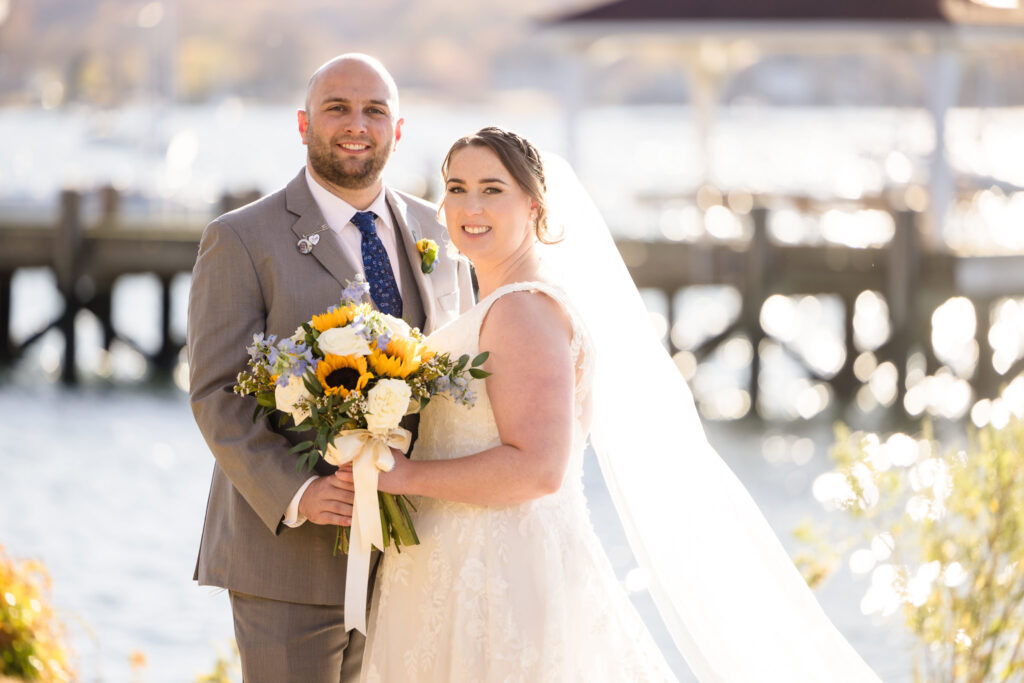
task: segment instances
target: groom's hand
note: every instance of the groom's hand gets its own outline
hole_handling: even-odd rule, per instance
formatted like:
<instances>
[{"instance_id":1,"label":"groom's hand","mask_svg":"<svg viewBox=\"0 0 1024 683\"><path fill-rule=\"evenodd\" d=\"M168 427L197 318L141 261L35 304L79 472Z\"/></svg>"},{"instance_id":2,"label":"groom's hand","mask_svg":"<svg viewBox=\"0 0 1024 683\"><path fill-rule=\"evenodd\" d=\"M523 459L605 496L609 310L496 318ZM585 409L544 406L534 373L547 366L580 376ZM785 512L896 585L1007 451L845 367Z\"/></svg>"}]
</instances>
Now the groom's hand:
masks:
<instances>
[{"instance_id":1,"label":"groom's hand","mask_svg":"<svg viewBox=\"0 0 1024 683\"><path fill-rule=\"evenodd\" d=\"M341 476L334 475L320 476L307 487L299 502L299 513L315 524L327 525L350 526L351 522L354 493L354 486L352 482L351 465L338 470ZM346 471L349 476L343 476Z\"/></svg>"}]
</instances>

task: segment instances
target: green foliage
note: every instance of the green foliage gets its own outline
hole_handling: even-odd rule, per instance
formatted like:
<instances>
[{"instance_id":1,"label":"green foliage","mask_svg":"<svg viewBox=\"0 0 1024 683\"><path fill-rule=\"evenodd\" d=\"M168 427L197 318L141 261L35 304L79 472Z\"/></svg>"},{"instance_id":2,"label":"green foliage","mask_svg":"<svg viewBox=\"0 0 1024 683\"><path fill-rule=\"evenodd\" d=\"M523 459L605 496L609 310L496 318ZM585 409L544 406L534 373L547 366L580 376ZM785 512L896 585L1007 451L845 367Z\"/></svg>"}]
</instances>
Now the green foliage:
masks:
<instances>
[{"instance_id":1,"label":"green foliage","mask_svg":"<svg viewBox=\"0 0 1024 683\"><path fill-rule=\"evenodd\" d=\"M72 680L73 673L68 664L68 652L61 627L47 601L50 583L46 570L40 563L33 561L17 561L9 558L0 545L0 676L18 680L51 682Z\"/></svg>"},{"instance_id":2,"label":"green foliage","mask_svg":"<svg viewBox=\"0 0 1024 683\"><path fill-rule=\"evenodd\" d=\"M837 427L837 441L831 454L837 468L825 481L835 484L833 502L862 528L869 543L851 554L851 566L858 565L861 572L871 571L871 584L862 601L863 611L886 615L901 611L907 627L921 645L915 666L917 680L966 682L995 681L1024 681L1024 421L1014 418L998 429L990 426L968 433L966 449L945 449L935 440L928 423L918 439L896 433L883 441L876 435ZM813 540L815 533L805 531L805 540Z\"/></svg>"}]
</instances>

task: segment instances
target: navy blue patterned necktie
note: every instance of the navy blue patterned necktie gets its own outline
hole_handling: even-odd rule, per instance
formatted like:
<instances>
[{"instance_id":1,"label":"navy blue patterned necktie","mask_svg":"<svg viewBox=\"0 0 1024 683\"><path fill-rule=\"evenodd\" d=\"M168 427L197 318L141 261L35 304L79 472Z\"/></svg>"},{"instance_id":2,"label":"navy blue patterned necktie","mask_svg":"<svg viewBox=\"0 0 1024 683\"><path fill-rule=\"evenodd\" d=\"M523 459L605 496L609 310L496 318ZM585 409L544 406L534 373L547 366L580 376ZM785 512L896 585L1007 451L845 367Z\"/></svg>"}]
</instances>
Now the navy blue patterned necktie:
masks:
<instances>
[{"instance_id":1,"label":"navy blue patterned necktie","mask_svg":"<svg viewBox=\"0 0 1024 683\"><path fill-rule=\"evenodd\" d=\"M355 212L351 221L362 233L361 253L365 276L370 285L370 294L377 308L382 312L400 318L402 314L402 299L394 276L389 257L380 238L377 234L374 221L377 214L371 211Z\"/></svg>"}]
</instances>

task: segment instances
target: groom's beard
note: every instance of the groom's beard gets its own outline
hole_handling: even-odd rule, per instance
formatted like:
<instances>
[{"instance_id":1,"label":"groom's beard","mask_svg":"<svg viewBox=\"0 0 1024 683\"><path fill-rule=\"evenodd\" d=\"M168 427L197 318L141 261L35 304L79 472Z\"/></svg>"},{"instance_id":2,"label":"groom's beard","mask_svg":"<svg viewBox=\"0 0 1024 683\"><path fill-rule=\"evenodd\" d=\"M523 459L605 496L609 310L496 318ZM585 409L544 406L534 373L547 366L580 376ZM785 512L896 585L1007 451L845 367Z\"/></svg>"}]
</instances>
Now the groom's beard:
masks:
<instances>
[{"instance_id":1,"label":"groom's beard","mask_svg":"<svg viewBox=\"0 0 1024 683\"><path fill-rule=\"evenodd\" d=\"M384 146L371 148L371 154L364 159L339 159L336 154L334 141L326 141L317 135L311 123L307 129L307 144L309 161L312 167L320 177L333 184L346 189L363 189L370 186L379 180L390 155L390 144Z\"/></svg>"}]
</instances>

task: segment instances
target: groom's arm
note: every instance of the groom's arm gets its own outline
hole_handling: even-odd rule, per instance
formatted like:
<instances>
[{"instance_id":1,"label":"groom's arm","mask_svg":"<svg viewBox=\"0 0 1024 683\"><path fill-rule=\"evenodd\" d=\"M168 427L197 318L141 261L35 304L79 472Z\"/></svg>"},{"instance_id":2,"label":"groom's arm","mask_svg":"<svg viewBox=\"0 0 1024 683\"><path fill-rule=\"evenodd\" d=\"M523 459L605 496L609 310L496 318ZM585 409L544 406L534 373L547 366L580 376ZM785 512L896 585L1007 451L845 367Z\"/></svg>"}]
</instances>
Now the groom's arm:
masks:
<instances>
[{"instance_id":1,"label":"groom's arm","mask_svg":"<svg viewBox=\"0 0 1024 683\"><path fill-rule=\"evenodd\" d=\"M266 307L257 271L247 250L233 227L220 218L207 227L201 240L190 292L188 318L188 344L191 406L197 423L220 468L270 531L278 534L285 511L297 491L309 477L309 473L296 471L296 457L288 453L291 444L282 435L272 430L266 419L251 420L256 401L250 397L244 398L232 393L238 372L245 369L253 334L266 331Z\"/></svg>"}]
</instances>

